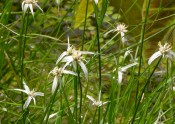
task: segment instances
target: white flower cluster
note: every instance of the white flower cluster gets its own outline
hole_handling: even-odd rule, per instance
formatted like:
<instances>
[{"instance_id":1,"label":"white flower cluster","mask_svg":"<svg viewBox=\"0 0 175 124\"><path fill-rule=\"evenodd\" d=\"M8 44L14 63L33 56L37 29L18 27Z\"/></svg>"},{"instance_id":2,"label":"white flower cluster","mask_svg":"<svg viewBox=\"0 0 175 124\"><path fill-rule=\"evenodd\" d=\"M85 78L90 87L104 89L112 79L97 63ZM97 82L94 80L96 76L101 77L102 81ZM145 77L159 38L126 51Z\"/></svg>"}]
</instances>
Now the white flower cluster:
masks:
<instances>
[{"instance_id":1,"label":"white flower cluster","mask_svg":"<svg viewBox=\"0 0 175 124\"><path fill-rule=\"evenodd\" d=\"M149 59L148 62L149 65L156 59L161 56L164 58L165 57L170 59L171 60L172 60L172 56L175 57L175 53L170 49L172 49L171 45L170 45L167 43L164 44L166 45L162 45L159 41L158 45L159 47L159 51L154 53Z\"/></svg>"},{"instance_id":2,"label":"white flower cluster","mask_svg":"<svg viewBox=\"0 0 175 124\"><path fill-rule=\"evenodd\" d=\"M22 3L22 10L24 11L24 15L25 14L28 8L29 8L33 16L34 16L33 7L34 4L37 8L38 7L43 13L43 11L39 5L38 5L36 0L24 0Z\"/></svg>"},{"instance_id":3,"label":"white flower cluster","mask_svg":"<svg viewBox=\"0 0 175 124\"><path fill-rule=\"evenodd\" d=\"M80 66L87 80L88 80L88 71L86 67L85 62L88 62L84 59L83 55L88 55L86 54L93 55L95 54L92 52L76 50L73 46L71 46L69 42L69 37L68 39L68 43L67 50L62 53L58 58L56 62L56 65L61 62L65 63L64 66L59 68L57 65L49 74L50 75L51 73L54 77L52 87L52 94L55 92L58 85L58 81L60 81L60 86L61 84L63 74L69 74L75 76L79 75L78 74L74 72L75 71L77 71L77 66ZM172 57L175 57L175 53L171 50L173 48L167 43L164 44L166 45L162 45L159 41L158 45L159 47L159 51L155 52L149 59L148 62L149 66L153 61L159 57L165 58L163 57L165 57L171 60L172 60ZM35 96L44 96L44 93L40 92L35 92L35 90L30 90L26 83L24 81L23 84L25 90L21 89L14 89L14 90L23 92L27 94L28 96L27 100L26 100L24 105L23 108L27 108L33 99L35 106L36 104ZM122 83L123 75L126 71L128 69L139 64L136 62L134 62L134 59L131 53L133 51L129 50L125 52L124 58L127 58L125 57L130 56L132 60L132 64L130 64L120 67L119 66L117 70L118 78L118 84L120 84ZM127 26L123 23L118 23L116 27L115 28L108 31L105 35L106 35L112 32L117 32L117 35L120 35L122 43L125 44L127 40L125 34L128 30L127 31ZM39 6L36 0L24 0L22 3L22 9L24 13L24 15L29 8L33 17L34 15L33 6L35 6L42 12L43 12L42 8ZM108 102L103 102L100 100L101 92L100 90L99 99L97 100L95 100L92 96L88 95L86 95L88 99L92 101L94 105L99 107L107 103ZM68 67L68 65L72 65L74 69L75 70L73 71L68 70L66 70L66 67ZM94 0L95 4L98 4L98 0ZM174 90L175 90L174 86L173 89ZM116 71L116 70L117 69L113 70Z\"/></svg>"},{"instance_id":4,"label":"white flower cluster","mask_svg":"<svg viewBox=\"0 0 175 124\"><path fill-rule=\"evenodd\" d=\"M68 45L67 50L62 53L58 58L56 62L57 65L60 62L65 62L65 65L61 68L55 67L50 73L54 75L55 76L53 82L52 89L52 93L54 93L58 83L58 81L59 79L61 83L61 78L62 74L70 74L76 76L77 76L77 73L73 72L74 71L65 70L65 68L69 65L73 65L75 72L77 68L77 64L78 66L79 64L82 69L85 75L86 79L88 79L88 71L85 64L83 63L86 62L87 62L82 55L85 54L95 54L92 52L76 50L73 46L71 46L69 42L69 37L68 39Z\"/></svg>"},{"instance_id":5,"label":"white flower cluster","mask_svg":"<svg viewBox=\"0 0 175 124\"><path fill-rule=\"evenodd\" d=\"M127 40L126 35L125 37L125 33L129 30L127 30L127 26L123 23L118 23L116 27L115 28L110 30L106 33L105 34L106 37L109 33L113 32L117 32L117 34L120 34L122 43L123 45L126 44Z\"/></svg>"},{"instance_id":6,"label":"white flower cluster","mask_svg":"<svg viewBox=\"0 0 175 124\"><path fill-rule=\"evenodd\" d=\"M39 92L35 92L34 88L33 90L30 90L26 83L23 81L23 85L25 90L21 89L14 89L14 90L23 92L27 94L28 96L28 97L24 105L23 104L23 108L27 108L29 105L32 99L33 99L35 106L36 104L36 102L35 97L38 96L44 96L44 93Z\"/></svg>"}]
</instances>

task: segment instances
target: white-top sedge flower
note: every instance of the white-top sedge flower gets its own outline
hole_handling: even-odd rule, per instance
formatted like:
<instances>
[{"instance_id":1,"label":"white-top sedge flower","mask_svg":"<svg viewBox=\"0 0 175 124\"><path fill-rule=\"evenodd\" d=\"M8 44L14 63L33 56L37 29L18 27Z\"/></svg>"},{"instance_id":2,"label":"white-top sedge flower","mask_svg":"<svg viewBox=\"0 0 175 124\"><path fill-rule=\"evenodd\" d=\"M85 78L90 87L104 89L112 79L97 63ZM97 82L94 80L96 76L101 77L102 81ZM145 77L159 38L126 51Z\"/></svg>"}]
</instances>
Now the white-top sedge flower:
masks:
<instances>
[{"instance_id":1,"label":"white-top sedge flower","mask_svg":"<svg viewBox=\"0 0 175 124\"><path fill-rule=\"evenodd\" d=\"M120 23L116 26L118 27L113 31L115 31L119 32L121 36L121 40L123 44L127 41L126 37L125 36L125 32L127 32L127 29L125 28L127 28L124 23Z\"/></svg>"},{"instance_id":2,"label":"white-top sedge flower","mask_svg":"<svg viewBox=\"0 0 175 124\"><path fill-rule=\"evenodd\" d=\"M24 106L23 104L23 108L27 108L29 105L32 99L33 99L34 103L35 106L36 104L36 102L35 97L38 96L44 96L44 93L40 92L35 92L34 89L32 90L31 91L25 82L23 82L24 88L26 90L20 89L14 89L14 90L23 92L27 94L28 96L27 101L26 99Z\"/></svg>"},{"instance_id":3,"label":"white-top sedge flower","mask_svg":"<svg viewBox=\"0 0 175 124\"><path fill-rule=\"evenodd\" d=\"M124 54L124 59L126 59L128 55L129 56L130 56L132 63L134 60L132 53L134 51L130 50L127 50Z\"/></svg>"},{"instance_id":4,"label":"white-top sedge flower","mask_svg":"<svg viewBox=\"0 0 175 124\"><path fill-rule=\"evenodd\" d=\"M56 63L57 65L65 56L72 55L72 52L75 50L73 46L70 45L69 40L69 36L68 39L68 44L67 51L64 51L57 60Z\"/></svg>"},{"instance_id":5,"label":"white-top sedge flower","mask_svg":"<svg viewBox=\"0 0 175 124\"><path fill-rule=\"evenodd\" d=\"M126 37L125 38L125 34L128 30L127 29L127 25L126 27L124 23L120 23L116 25L118 26L116 28L111 30L104 34L106 35L103 36L107 36L109 33L114 32L119 32L116 34L120 34L121 36L121 40L123 44L127 42L125 41L128 41Z\"/></svg>"},{"instance_id":6,"label":"white-top sedge flower","mask_svg":"<svg viewBox=\"0 0 175 124\"><path fill-rule=\"evenodd\" d=\"M172 49L171 45L170 45L167 43L166 42L163 46L161 43L161 42L158 43L159 49L159 51L154 53L149 59L148 62L149 65L156 59L161 56L164 58L165 57L166 57L172 60L172 56L174 56L175 58L175 53L170 49Z\"/></svg>"},{"instance_id":7,"label":"white-top sedge flower","mask_svg":"<svg viewBox=\"0 0 175 124\"><path fill-rule=\"evenodd\" d=\"M24 11L24 15L25 14L28 8L29 8L33 16L34 16L33 8L33 4L34 5L37 7L44 13L40 6L38 5L36 0L24 0L22 3L22 10Z\"/></svg>"},{"instance_id":8,"label":"white-top sedge flower","mask_svg":"<svg viewBox=\"0 0 175 124\"><path fill-rule=\"evenodd\" d=\"M92 52L85 51L73 50L72 53L72 55L64 57L62 60L62 62L66 62L65 66L63 68L67 67L71 62L73 65L74 69L76 69L77 64L79 64L83 71L85 75L86 79L88 79L88 72L86 67L83 61L85 61L86 63L86 61L83 57L82 55L85 54L95 54Z\"/></svg>"},{"instance_id":9,"label":"white-top sedge flower","mask_svg":"<svg viewBox=\"0 0 175 124\"><path fill-rule=\"evenodd\" d=\"M123 67L119 67L118 72L118 83L121 84L122 82L123 77L123 73L126 72L127 69L138 64L139 63L134 63L127 65Z\"/></svg>"},{"instance_id":10,"label":"white-top sedge flower","mask_svg":"<svg viewBox=\"0 0 175 124\"><path fill-rule=\"evenodd\" d=\"M122 36L124 36L124 33L128 31L126 28L128 27L124 25L126 24L122 23L120 23L118 24L116 29L113 30L116 31L120 33L121 33Z\"/></svg>"},{"instance_id":11,"label":"white-top sedge flower","mask_svg":"<svg viewBox=\"0 0 175 124\"><path fill-rule=\"evenodd\" d=\"M91 96L89 95L87 95L85 96L94 103L91 105L94 105L98 107L99 107L109 102L102 102L100 99L101 95L101 91L100 90L99 96L97 101Z\"/></svg>"},{"instance_id":12,"label":"white-top sedge flower","mask_svg":"<svg viewBox=\"0 0 175 124\"><path fill-rule=\"evenodd\" d=\"M60 77L64 74L70 74L76 76L78 75L75 73L76 72L65 70L64 68L60 68L56 67L48 74L53 74L55 76L53 81L52 88L52 95L54 93L56 88L58 84L58 80L62 78ZM60 82L60 84L61 84L61 83Z\"/></svg>"},{"instance_id":13,"label":"white-top sedge flower","mask_svg":"<svg viewBox=\"0 0 175 124\"><path fill-rule=\"evenodd\" d=\"M106 35L112 32L117 32L121 34L121 36L124 36L124 33L128 31L127 29L127 25L126 27L124 23L120 23L116 25L118 26L117 27L113 29L110 30L106 33L104 34Z\"/></svg>"}]
</instances>

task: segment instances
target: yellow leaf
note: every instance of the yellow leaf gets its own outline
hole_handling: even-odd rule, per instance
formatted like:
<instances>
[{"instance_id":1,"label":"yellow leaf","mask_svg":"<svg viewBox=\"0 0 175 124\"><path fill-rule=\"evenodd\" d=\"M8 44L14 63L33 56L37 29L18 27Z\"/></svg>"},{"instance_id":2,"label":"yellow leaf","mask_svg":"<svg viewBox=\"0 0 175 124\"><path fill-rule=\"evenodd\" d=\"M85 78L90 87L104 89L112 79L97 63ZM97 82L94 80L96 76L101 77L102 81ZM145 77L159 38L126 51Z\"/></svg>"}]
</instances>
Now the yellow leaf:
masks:
<instances>
[{"instance_id":1,"label":"yellow leaf","mask_svg":"<svg viewBox=\"0 0 175 124\"><path fill-rule=\"evenodd\" d=\"M75 16L74 26L74 30L75 29L78 27L84 22L86 13L86 8L87 0L81 0L79 6L78 4L78 8ZM87 14L87 18L92 14L94 10L93 7L93 3L91 3L95 1L92 0L88 0L88 7Z\"/></svg>"}]
</instances>

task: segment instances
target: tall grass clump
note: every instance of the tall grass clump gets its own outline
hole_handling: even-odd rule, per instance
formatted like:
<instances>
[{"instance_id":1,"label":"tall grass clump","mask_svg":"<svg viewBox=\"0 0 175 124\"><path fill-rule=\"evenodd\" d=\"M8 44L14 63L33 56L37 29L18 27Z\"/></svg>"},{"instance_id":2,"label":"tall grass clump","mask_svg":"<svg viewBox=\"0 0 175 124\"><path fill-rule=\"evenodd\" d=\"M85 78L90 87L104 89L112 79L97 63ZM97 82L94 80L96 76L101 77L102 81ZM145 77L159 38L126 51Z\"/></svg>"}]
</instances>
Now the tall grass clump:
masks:
<instances>
[{"instance_id":1,"label":"tall grass clump","mask_svg":"<svg viewBox=\"0 0 175 124\"><path fill-rule=\"evenodd\" d=\"M159 1L155 2L150 0L140 1L135 0L127 2L123 0L56 0L52 1L46 0L24 0L22 1L4 0L0 2L0 101L0 124L16 123L20 124L102 124L142 124L146 123L151 124L175 124L175 67L174 63L175 59L174 44L174 1Z\"/></svg>"}]
</instances>

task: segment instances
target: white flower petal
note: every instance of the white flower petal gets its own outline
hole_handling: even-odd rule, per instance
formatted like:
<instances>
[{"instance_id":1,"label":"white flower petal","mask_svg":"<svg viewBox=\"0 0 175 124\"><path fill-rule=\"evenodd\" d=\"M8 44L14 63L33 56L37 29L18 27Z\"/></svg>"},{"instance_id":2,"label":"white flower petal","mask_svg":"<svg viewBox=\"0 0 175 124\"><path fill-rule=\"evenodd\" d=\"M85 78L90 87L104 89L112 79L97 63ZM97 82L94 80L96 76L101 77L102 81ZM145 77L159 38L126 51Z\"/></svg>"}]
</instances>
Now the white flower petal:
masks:
<instances>
[{"instance_id":1,"label":"white flower petal","mask_svg":"<svg viewBox=\"0 0 175 124\"><path fill-rule=\"evenodd\" d=\"M102 105L103 105L109 102L103 102Z\"/></svg>"},{"instance_id":2,"label":"white flower petal","mask_svg":"<svg viewBox=\"0 0 175 124\"><path fill-rule=\"evenodd\" d=\"M64 70L69 64L70 66L71 61L68 61L63 67L62 69Z\"/></svg>"},{"instance_id":3,"label":"white flower petal","mask_svg":"<svg viewBox=\"0 0 175 124\"><path fill-rule=\"evenodd\" d=\"M44 13L40 6L36 3L35 2L35 6L39 8L42 12L43 13Z\"/></svg>"},{"instance_id":4,"label":"white flower petal","mask_svg":"<svg viewBox=\"0 0 175 124\"><path fill-rule=\"evenodd\" d=\"M36 101L34 97L32 98L34 102L34 105L36 105Z\"/></svg>"},{"instance_id":5,"label":"white flower petal","mask_svg":"<svg viewBox=\"0 0 175 124\"><path fill-rule=\"evenodd\" d=\"M63 62L70 62L74 61L72 57L73 56L67 56L63 58L62 61Z\"/></svg>"},{"instance_id":6,"label":"white flower petal","mask_svg":"<svg viewBox=\"0 0 175 124\"><path fill-rule=\"evenodd\" d=\"M28 97L24 105L23 104L23 108L27 108L30 103L30 102L32 98L30 97Z\"/></svg>"},{"instance_id":7,"label":"white flower petal","mask_svg":"<svg viewBox=\"0 0 175 124\"><path fill-rule=\"evenodd\" d=\"M24 10L24 4L25 4L23 0L22 5L22 10Z\"/></svg>"},{"instance_id":8,"label":"white flower petal","mask_svg":"<svg viewBox=\"0 0 175 124\"><path fill-rule=\"evenodd\" d=\"M98 96L98 100L100 101L101 97L101 89Z\"/></svg>"},{"instance_id":9,"label":"white flower petal","mask_svg":"<svg viewBox=\"0 0 175 124\"><path fill-rule=\"evenodd\" d=\"M123 74L119 69L118 74L118 83L121 84L122 80L122 76Z\"/></svg>"},{"instance_id":10,"label":"white flower petal","mask_svg":"<svg viewBox=\"0 0 175 124\"><path fill-rule=\"evenodd\" d=\"M25 90L26 90L29 94L30 90L25 81L23 81L23 85Z\"/></svg>"},{"instance_id":11,"label":"white flower petal","mask_svg":"<svg viewBox=\"0 0 175 124\"><path fill-rule=\"evenodd\" d=\"M33 8L32 4L30 4L28 5L33 16L34 16Z\"/></svg>"},{"instance_id":12,"label":"white flower petal","mask_svg":"<svg viewBox=\"0 0 175 124\"><path fill-rule=\"evenodd\" d=\"M165 55L165 56L171 60L172 60L172 54L168 53Z\"/></svg>"},{"instance_id":13,"label":"white flower petal","mask_svg":"<svg viewBox=\"0 0 175 124\"><path fill-rule=\"evenodd\" d=\"M120 68L120 69L122 72L127 70L129 68L138 64L139 63L133 63L131 64L130 64Z\"/></svg>"},{"instance_id":14,"label":"white flower petal","mask_svg":"<svg viewBox=\"0 0 175 124\"><path fill-rule=\"evenodd\" d=\"M60 61L61 60L67 55L67 51L66 51L62 53L59 57L56 62L57 65Z\"/></svg>"},{"instance_id":15,"label":"white flower petal","mask_svg":"<svg viewBox=\"0 0 175 124\"><path fill-rule=\"evenodd\" d=\"M14 90L23 92L27 94L29 93L25 90L19 89L14 89Z\"/></svg>"},{"instance_id":16,"label":"white flower petal","mask_svg":"<svg viewBox=\"0 0 175 124\"><path fill-rule=\"evenodd\" d=\"M175 52L174 52L171 50L169 50L169 54L170 54L175 57Z\"/></svg>"},{"instance_id":17,"label":"white flower petal","mask_svg":"<svg viewBox=\"0 0 175 124\"><path fill-rule=\"evenodd\" d=\"M128 40L126 36L122 36L121 39L121 40L123 44L127 44Z\"/></svg>"},{"instance_id":18,"label":"white flower petal","mask_svg":"<svg viewBox=\"0 0 175 124\"><path fill-rule=\"evenodd\" d=\"M55 76L53 81L52 88L52 95L54 93L56 88L58 84L58 76Z\"/></svg>"},{"instance_id":19,"label":"white flower petal","mask_svg":"<svg viewBox=\"0 0 175 124\"><path fill-rule=\"evenodd\" d=\"M74 71L63 70L63 73L68 74L74 75L77 76L77 73L73 72Z\"/></svg>"},{"instance_id":20,"label":"white flower petal","mask_svg":"<svg viewBox=\"0 0 175 124\"><path fill-rule=\"evenodd\" d=\"M95 54L92 52L84 51L80 51L82 55L83 54Z\"/></svg>"},{"instance_id":21,"label":"white flower petal","mask_svg":"<svg viewBox=\"0 0 175 124\"><path fill-rule=\"evenodd\" d=\"M156 52L149 58L148 63L149 65L157 58L162 55L160 51Z\"/></svg>"},{"instance_id":22,"label":"white flower petal","mask_svg":"<svg viewBox=\"0 0 175 124\"><path fill-rule=\"evenodd\" d=\"M175 91L175 86L173 86L173 91Z\"/></svg>"},{"instance_id":23,"label":"white flower petal","mask_svg":"<svg viewBox=\"0 0 175 124\"><path fill-rule=\"evenodd\" d=\"M69 36L68 37L68 48L67 49L71 48L70 47Z\"/></svg>"},{"instance_id":24,"label":"white flower petal","mask_svg":"<svg viewBox=\"0 0 175 124\"><path fill-rule=\"evenodd\" d=\"M123 38L124 36L124 32L120 32L121 37Z\"/></svg>"},{"instance_id":25,"label":"white flower petal","mask_svg":"<svg viewBox=\"0 0 175 124\"><path fill-rule=\"evenodd\" d=\"M50 119L57 115L58 113L56 111L56 113L49 115L49 119Z\"/></svg>"},{"instance_id":26,"label":"white flower petal","mask_svg":"<svg viewBox=\"0 0 175 124\"><path fill-rule=\"evenodd\" d=\"M104 38L105 37L110 33L114 31L114 29L112 29L110 30L104 34Z\"/></svg>"},{"instance_id":27,"label":"white flower petal","mask_svg":"<svg viewBox=\"0 0 175 124\"><path fill-rule=\"evenodd\" d=\"M82 69L85 75L86 79L88 79L88 73L87 69L85 65L82 61L80 61L78 62Z\"/></svg>"},{"instance_id":28,"label":"white flower petal","mask_svg":"<svg viewBox=\"0 0 175 124\"><path fill-rule=\"evenodd\" d=\"M92 96L86 95L88 99L92 101L94 103L96 103L96 101Z\"/></svg>"},{"instance_id":29,"label":"white flower petal","mask_svg":"<svg viewBox=\"0 0 175 124\"><path fill-rule=\"evenodd\" d=\"M25 14L29 6L28 4L24 4L24 7L23 10Z\"/></svg>"},{"instance_id":30,"label":"white flower petal","mask_svg":"<svg viewBox=\"0 0 175 124\"><path fill-rule=\"evenodd\" d=\"M98 4L98 0L94 0L95 3Z\"/></svg>"},{"instance_id":31,"label":"white flower petal","mask_svg":"<svg viewBox=\"0 0 175 124\"><path fill-rule=\"evenodd\" d=\"M40 92L35 92L34 95L37 96L44 96L44 93Z\"/></svg>"}]
</instances>

